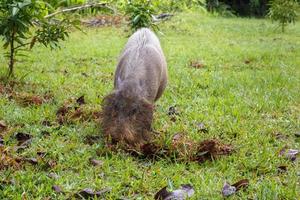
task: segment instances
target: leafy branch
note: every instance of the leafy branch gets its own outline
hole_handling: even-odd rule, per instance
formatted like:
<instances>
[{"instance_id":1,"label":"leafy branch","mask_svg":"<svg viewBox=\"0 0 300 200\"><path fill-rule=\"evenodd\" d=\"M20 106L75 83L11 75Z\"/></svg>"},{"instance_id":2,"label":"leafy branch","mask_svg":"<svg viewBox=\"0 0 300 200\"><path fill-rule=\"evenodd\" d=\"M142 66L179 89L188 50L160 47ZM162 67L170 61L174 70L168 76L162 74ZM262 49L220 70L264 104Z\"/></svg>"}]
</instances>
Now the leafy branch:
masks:
<instances>
[{"instance_id":1,"label":"leafy branch","mask_svg":"<svg viewBox=\"0 0 300 200\"><path fill-rule=\"evenodd\" d=\"M109 7L106 3L93 3L75 7L62 9L63 10L54 11L50 5L44 1L36 0L0 0L0 36L4 42L3 47L9 51L7 51L8 63L8 71L7 78L14 76L14 72L16 57L21 49L27 51L33 48L36 43L40 43L47 47L54 48L59 46L59 42L66 40L72 27L78 27L79 20L71 20L71 18L63 14L74 11L76 11L94 7L104 7L115 11L114 9ZM63 17L54 18L59 15L63 15Z\"/></svg>"}]
</instances>

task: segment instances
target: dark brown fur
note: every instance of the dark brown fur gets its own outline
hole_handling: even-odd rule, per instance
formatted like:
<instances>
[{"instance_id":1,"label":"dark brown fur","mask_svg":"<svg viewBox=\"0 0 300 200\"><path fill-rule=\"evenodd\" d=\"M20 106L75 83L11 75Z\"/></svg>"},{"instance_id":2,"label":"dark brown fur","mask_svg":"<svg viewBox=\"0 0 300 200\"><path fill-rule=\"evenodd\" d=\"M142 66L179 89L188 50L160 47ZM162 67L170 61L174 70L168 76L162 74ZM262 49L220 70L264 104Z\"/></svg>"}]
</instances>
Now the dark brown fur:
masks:
<instances>
[{"instance_id":1,"label":"dark brown fur","mask_svg":"<svg viewBox=\"0 0 300 200\"><path fill-rule=\"evenodd\" d=\"M150 140L150 134L151 126L153 118L153 105L148 102L144 99L133 99L129 96L121 92L113 93L105 97L103 104L103 113L102 126L105 137L111 139L112 143L123 142L130 146L135 147L141 145Z\"/></svg>"}]
</instances>

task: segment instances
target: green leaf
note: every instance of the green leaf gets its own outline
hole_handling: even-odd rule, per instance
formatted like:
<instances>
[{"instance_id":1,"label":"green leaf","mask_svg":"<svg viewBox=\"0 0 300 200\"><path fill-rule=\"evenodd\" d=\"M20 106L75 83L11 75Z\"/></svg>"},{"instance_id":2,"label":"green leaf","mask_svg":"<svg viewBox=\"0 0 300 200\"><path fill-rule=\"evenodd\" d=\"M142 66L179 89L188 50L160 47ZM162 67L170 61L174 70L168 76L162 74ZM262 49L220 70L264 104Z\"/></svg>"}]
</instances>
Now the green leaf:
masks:
<instances>
[{"instance_id":1,"label":"green leaf","mask_svg":"<svg viewBox=\"0 0 300 200\"><path fill-rule=\"evenodd\" d=\"M168 179L168 186L167 187L168 191L172 192L174 189L174 188L172 180Z\"/></svg>"},{"instance_id":2,"label":"green leaf","mask_svg":"<svg viewBox=\"0 0 300 200\"><path fill-rule=\"evenodd\" d=\"M27 0L21 3L18 3L18 7L21 9L26 6L27 6L31 4L31 0Z\"/></svg>"},{"instance_id":3,"label":"green leaf","mask_svg":"<svg viewBox=\"0 0 300 200\"><path fill-rule=\"evenodd\" d=\"M5 42L3 45L3 48L6 49L8 48L6 47L8 47L10 43L9 42Z\"/></svg>"},{"instance_id":4,"label":"green leaf","mask_svg":"<svg viewBox=\"0 0 300 200\"><path fill-rule=\"evenodd\" d=\"M24 43L20 38L15 38L15 41L21 45L25 44Z\"/></svg>"},{"instance_id":5,"label":"green leaf","mask_svg":"<svg viewBox=\"0 0 300 200\"><path fill-rule=\"evenodd\" d=\"M133 19L133 23L136 24L138 20L139 20L141 16L139 15L135 16L135 18Z\"/></svg>"},{"instance_id":6,"label":"green leaf","mask_svg":"<svg viewBox=\"0 0 300 200\"><path fill-rule=\"evenodd\" d=\"M16 16L18 13L20 9L17 7L13 7L12 12L12 16Z\"/></svg>"}]
</instances>

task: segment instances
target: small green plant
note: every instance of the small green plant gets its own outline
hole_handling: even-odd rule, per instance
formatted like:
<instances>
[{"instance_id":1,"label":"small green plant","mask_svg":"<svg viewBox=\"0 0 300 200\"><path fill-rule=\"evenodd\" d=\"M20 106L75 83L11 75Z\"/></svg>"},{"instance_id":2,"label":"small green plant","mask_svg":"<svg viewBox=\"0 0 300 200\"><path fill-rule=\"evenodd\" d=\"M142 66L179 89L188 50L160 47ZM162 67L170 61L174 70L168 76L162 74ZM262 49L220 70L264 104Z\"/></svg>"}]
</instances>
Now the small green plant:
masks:
<instances>
[{"instance_id":1,"label":"small green plant","mask_svg":"<svg viewBox=\"0 0 300 200\"><path fill-rule=\"evenodd\" d=\"M206 3L206 7L207 11L208 11L214 14L215 15L219 15L225 17L233 17L236 15L233 12L233 11L229 5L223 2L221 2L218 0L207 0Z\"/></svg>"},{"instance_id":2,"label":"small green plant","mask_svg":"<svg viewBox=\"0 0 300 200\"><path fill-rule=\"evenodd\" d=\"M176 1L172 0L166 1L160 1L158 0L159 3L166 8L168 9L165 9L172 12L181 11L188 10L188 9L201 7L201 8L205 7L205 0L184 0ZM162 3L163 2L165 3Z\"/></svg>"},{"instance_id":3,"label":"small green plant","mask_svg":"<svg viewBox=\"0 0 300 200\"><path fill-rule=\"evenodd\" d=\"M215 12L216 10L219 6L219 0L206 0L206 7L209 12Z\"/></svg>"},{"instance_id":4,"label":"small green plant","mask_svg":"<svg viewBox=\"0 0 300 200\"><path fill-rule=\"evenodd\" d=\"M140 0L132 1L134 0L129 0L126 6L126 11L125 9L126 15L130 16L129 17L129 24L132 31L135 31L140 28L147 27L152 29L156 32L158 30L158 26L154 23L152 19L152 15L154 15L155 11L155 10L150 0Z\"/></svg>"},{"instance_id":5,"label":"small green plant","mask_svg":"<svg viewBox=\"0 0 300 200\"><path fill-rule=\"evenodd\" d=\"M41 43L46 46L50 46L52 48L57 47L60 40L65 40L68 35L68 27L72 24L70 20L66 19L59 20L51 18L47 18L48 9L47 4L41 1L33 0L1 0L0 5L0 36L4 42L3 48L8 49L8 51L6 55L9 59L8 70L8 78L14 75L14 67L17 55L22 55L18 53L21 51L27 51L31 49L37 42Z\"/></svg>"},{"instance_id":6,"label":"small green plant","mask_svg":"<svg viewBox=\"0 0 300 200\"><path fill-rule=\"evenodd\" d=\"M295 23L295 22L297 18L297 14L299 7L299 2L298 4L297 0L272 0L270 4L270 8L268 14L269 17L274 21L278 21L281 27L282 32L284 32L287 25L291 23Z\"/></svg>"}]
</instances>

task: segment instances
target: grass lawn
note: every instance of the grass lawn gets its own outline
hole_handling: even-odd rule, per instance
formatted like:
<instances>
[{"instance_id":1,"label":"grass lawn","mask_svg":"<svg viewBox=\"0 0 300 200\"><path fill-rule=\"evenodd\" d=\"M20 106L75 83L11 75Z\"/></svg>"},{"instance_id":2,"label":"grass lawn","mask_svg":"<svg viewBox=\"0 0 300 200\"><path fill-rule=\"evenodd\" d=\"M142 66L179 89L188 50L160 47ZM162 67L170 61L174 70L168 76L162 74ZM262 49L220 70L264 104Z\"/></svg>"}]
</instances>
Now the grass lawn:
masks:
<instances>
[{"instance_id":1,"label":"grass lawn","mask_svg":"<svg viewBox=\"0 0 300 200\"><path fill-rule=\"evenodd\" d=\"M230 199L297 199L300 195L300 164L299 159L293 162L278 154L285 145L288 149L300 149L300 139L294 135L300 131L300 23L289 27L284 35L275 29L276 25L263 19L217 18L191 12L178 15L160 26L164 35L159 35L168 62L169 82L167 89L156 105L154 129L164 134L165 142L170 143L173 135L179 132L199 141L216 138L227 144L231 144L235 149L234 154L200 164L173 162L165 158L155 161L138 159L125 153L113 153L103 151L103 141L95 136L101 136L100 125L94 120L75 120L71 123L57 124L56 111L67 101L84 95L86 103L83 107L93 110L100 110L102 98L112 90L113 82L113 75L118 56L127 40L128 33L124 32L124 28L113 28L83 29L86 34L78 31L73 32L69 40L62 43L62 48L52 51L41 46L37 46L24 61L17 62L16 75L22 82L15 84L14 91L23 94L43 95L51 92L53 99L40 105L23 106L16 98L10 98L7 93L0 93L0 119L6 123L8 128L0 133L4 140L4 147L17 156L38 159L38 164L23 163L21 168L17 169L11 167L0 170L0 199L60 199L64 199L85 188L96 190L111 188L110 192L105 194L105 199L127 198L132 199L153 199L154 194L171 181L176 188L182 184L192 184L195 190L194 199L222 199L221 190L225 182L233 183L245 178L251 181L248 188L233 195ZM27 148L13 151L17 144L16 135L19 131L32 135L32 142ZM174 123L168 115L169 106L175 106L180 114ZM6 67L4 51L0 49L0 74L4 75ZM188 64L193 61L201 61L206 65L197 70ZM201 122L206 125L208 132L199 132L196 125ZM90 161L90 157L102 161L101 165L93 166ZM65 193L57 193L52 188L53 184L59 186ZM287 171L279 173L278 166L287 166ZM57 177L49 177L50 173L55 173ZM91 139L97 140L92 144L88 144ZM43 158L36 153L43 154Z\"/></svg>"}]
</instances>

